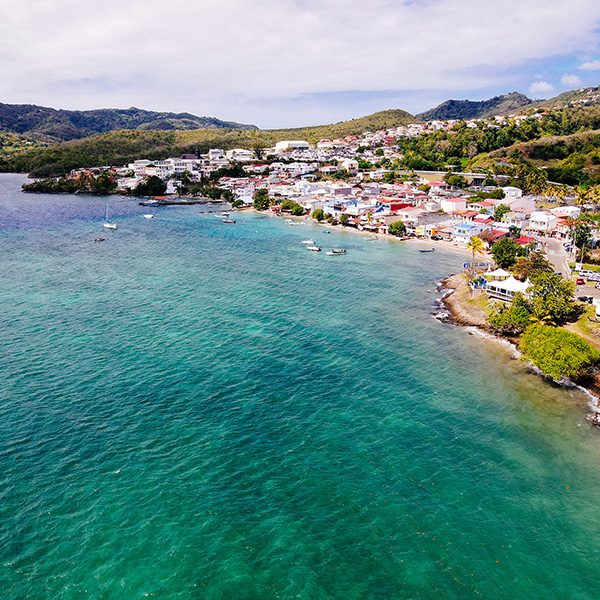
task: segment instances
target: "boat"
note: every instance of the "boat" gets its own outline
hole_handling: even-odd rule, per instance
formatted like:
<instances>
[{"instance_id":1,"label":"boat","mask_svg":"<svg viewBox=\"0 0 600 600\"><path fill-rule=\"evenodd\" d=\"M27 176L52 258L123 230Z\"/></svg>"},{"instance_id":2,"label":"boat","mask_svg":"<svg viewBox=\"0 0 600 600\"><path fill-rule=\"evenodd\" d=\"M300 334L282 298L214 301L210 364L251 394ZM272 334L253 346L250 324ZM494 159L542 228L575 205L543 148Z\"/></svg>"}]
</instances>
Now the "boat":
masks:
<instances>
[{"instance_id":1,"label":"boat","mask_svg":"<svg viewBox=\"0 0 600 600\"><path fill-rule=\"evenodd\" d=\"M154 215L152 214L144 214L143 217L147 219L150 219L154 218Z\"/></svg>"},{"instance_id":2,"label":"boat","mask_svg":"<svg viewBox=\"0 0 600 600\"><path fill-rule=\"evenodd\" d=\"M420 252L424 253L429 252L434 252L435 250L435 248L430 248L432 249L420 249Z\"/></svg>"},{"instance_id":3,"label":"boat","mask_svg":"<svg viewBox=\"0 0 600 600\"><path fill-rule=\"evenodd\" d=\"M313 245L314 246L306 246L307 250L318 252L321 251L321 248Z\"/></svg>"},{"instance_id":4,"label":"boat","mask_svg":"<svg viewBox=\"0 0 600 600\"><path fill-rule=\"evenodd\" d=\"M104 237L99 237L101 238L97 238L93 241L96 242L100 242L105 241L106 238Z\"/></svg>"},{"instance_id":5,"label":"boat","mask_svg":"<svg viewBox=\"0 0 600 600\"><path fill-rule=\"evenodd\" d=\"M365 238L367 242L368 241L374 241L378 239L376 235L372 235L372 236Z\"/></svg>"},{"instance_id":6,"label":"boat","mask_svg":"<svg viewBox=\"0 0 600 600\"><path fill-rule=\"evenodd\" d=\"M105 221L103 224L104 228L116 230L117 229L117 225L115 224L110 222L108 216L108 204L106 204L106 208Z\"/></svg>"},{"instance_id":7,"label":"boat","mask_svg":"<svg viewBox=\"0 0 600 600\"><path fill-rule=\"evenodd\" d=\"M314 240L310 239L306 239L308 240L304 240L300 243L304 244L313 245L315 244Z\"/></svg>"},{"instance_id":8,"label":"boat","mask_svg":"<svg viewBox=\"0 0 600 600\"><path fill-rule=\"evenodd\" d=\"M323 230L322 233L326 234L330 234L331 232L327 230Z\"/></svg>"},{"instance_id":9,"label":"boat","mask_svg":"<svg viewBox=\"0 0 600 600\"><path fill-rule=\"evenodd\" d=\"M330 256L333 255L342 255L347 253L347 250L345 249L339 248L341 249L332 249L326 252L326 255Z\"/></svg>"},{"instance_id":10,"label":"boat","mask_svg":"<svg viewBox=\"0 0 600 600\"><path fill-rule=\"evenodd\" d=\"M236 223L235 219L234 219L227 218L222 220L223 223Z\"/></svg>"},{"instance_id":11,"label":"boat","mask_svg":"<svg viewBox=\"0 0 600 600\"><path fill-rule=\"evenodd\" d=\"M288 224L292 226L300 226L305 224L303 222L289 221L288 220Z\"/></svg>"}]
</instances>

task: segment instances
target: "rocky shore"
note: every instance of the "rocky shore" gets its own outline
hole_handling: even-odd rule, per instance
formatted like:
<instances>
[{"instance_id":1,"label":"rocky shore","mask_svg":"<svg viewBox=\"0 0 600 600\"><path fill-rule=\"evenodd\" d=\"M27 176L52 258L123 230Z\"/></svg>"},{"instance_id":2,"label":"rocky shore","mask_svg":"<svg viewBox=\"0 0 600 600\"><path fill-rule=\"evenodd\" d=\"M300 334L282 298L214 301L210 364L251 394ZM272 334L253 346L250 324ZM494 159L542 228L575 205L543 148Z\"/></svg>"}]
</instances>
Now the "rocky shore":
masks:
<instances>
[{"instance_id":1,"label":"rocky shore","mask_svg":"<svg viewBox=\"0 0 600 600\"><path fill-rule=\"evenodd\" d=\"M486 312L478 305L472 301L471 294L466 278L461 274L454 274L441 281L442 288L450 291L442 299L443 306L448 310L448 315L440 320L457 325L475 327L491 335L514 344L515 340L500 335L490 327ZM583 381L575 383L569 380L556 382L536 368L536 370L543 378L568 387L576 386L586 391L591 397L590 406L593 410L586 418L593 425L600 427L600 373L597 373Z\"/></svg>"}]
</instances>

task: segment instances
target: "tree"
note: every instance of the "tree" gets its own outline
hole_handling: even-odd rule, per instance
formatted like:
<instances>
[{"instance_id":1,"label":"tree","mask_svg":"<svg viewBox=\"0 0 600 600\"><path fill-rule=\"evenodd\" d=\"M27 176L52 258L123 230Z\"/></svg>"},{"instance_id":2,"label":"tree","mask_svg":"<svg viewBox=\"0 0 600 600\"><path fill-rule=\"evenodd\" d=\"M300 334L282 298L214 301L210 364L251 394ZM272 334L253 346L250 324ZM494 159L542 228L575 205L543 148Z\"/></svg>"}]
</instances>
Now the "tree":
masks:
<instances>
[{"instance_id":1,"label":"tree","mask_svg":"<svg viewBox=\"0 0 600 600\"><path fill-rule=\"evenodd\" d=\"M158 176L149 176L145 183L140 183L137 187L132 190L132 194L136 196L161 196L166 192L167 186Z\"/></svg>"},{"instance_id":2,"label":"tree","mask_svg":"<svg viewBox=\"0 0 600 600\"><path fill-rule=\"evenodd\" d=\"M268 209L270 205L270 201L267 189L263 188L257 190L254 196L254 200L253 205L256 210L264 210Z\"/></svg>"},{"instance_id":3,"label":"tree","mask_svg":"<svg viewBox=\"0 0 600 600\"><path fill-rule=\"evenodd\" d=\"M503 216L511 210L509 206L505 204L498 204L494 212L494 220L497 221L501 221Z\"/></svg>"},{"instance_id":4,"label":"tree","mask_svg":"<svg viewBox=\"0 0 600 600\"><path fill-rule=\"evenodd\" d=\"M514 267L515 276L522 281L531 278L540 273L553 273L553 268L540 251L531 251L527 257L518 258Z\"/></svg>"},{"instance_id":5,"label":"tree","mask_svg":"<svg viewBox=\"0 0 600 600\"><path fill-rule=\"evenodd\" d=\"M400 236L406 233L406 228L405 224L401 221L397 221L395 222L390 224L388 228L389 235L390 234L396 236Z\"/></svg>"},{"instance_id":6,"label":"tree","mask_svg":"<svg viewBox=\"0 0 600 600\"><path fill-rule=\"evenodd\" d=\"M350 217L348 214L344 213L340 215L339 221L342 226L345 226L348 221L349 221Z\"/></svg>"},{"instance_id":7,"label":"tree","mask_svg":"<svg viewBox=\"0 0 600 600\"><path fill-rule=\"evenodd\" d=\"M467 244L467 248L472 252L473 262L475 262L475 255L480 254L484 252L484 245L482 240L478 236L473 236Z\"/></svg>"},{"instance_id":8,"label":"tree","mask_svg":"<svg viewBox=\"0 0 600 600\"><path fill-rule=\"evenodd\" d=\"M493 328L500 334L510 336L519 336L530 324L531 314L527 302L521 293L515 293L511 304L502 304L490 315L489 320Z\"/></svg>"},{"instance_id":9,"label":"tree","mask_svg":"<svg viewBox=\"0 0 600 600\"><path fill-rule=\"evenodd\" d=\"M508 269L515 264L517 257L524 256L525 252L524 248L511 238L505 238L493 244L491 251L498 266L504 269Z\"/></svg>"},{"instance_id":10,"label":"tree","mask_svg":"<svg viewBox=\"0 0 600 600\"><path fill-rule=\"evenodd\" d=\"M312 216L315 219L320 222L321 221L322 221L325 215L324 216L324 211L321 209L317 209L313 211Z\"/></svg>"},{"instance_id":11,"label":"tree","mask_svg":"<svg viewBox=\"0 0 600 600\"><path fill-rule=\"evenodd\" d=\"M571 316L575 312L574 297L575 286L572 282L561 279L562 277L554 273L541 272L532 275L531 278L533 285L528 291L528 306L533 316L539 320L549 317L553 322L557 323L562 322Z\"/></svg>"},{"instance_id":12,"label":"tree","mask_svg":"<svg viewBox=\"0 0 600 600\"><path fill-rule=\"evenodd\" d=\"M520 348L544 373L556 379L563 377L578 379L588 374L600 360L600 353L582 338L571 332L539 323L530 326L526 331L521 341Z\"/></svg>"}]
</instances>

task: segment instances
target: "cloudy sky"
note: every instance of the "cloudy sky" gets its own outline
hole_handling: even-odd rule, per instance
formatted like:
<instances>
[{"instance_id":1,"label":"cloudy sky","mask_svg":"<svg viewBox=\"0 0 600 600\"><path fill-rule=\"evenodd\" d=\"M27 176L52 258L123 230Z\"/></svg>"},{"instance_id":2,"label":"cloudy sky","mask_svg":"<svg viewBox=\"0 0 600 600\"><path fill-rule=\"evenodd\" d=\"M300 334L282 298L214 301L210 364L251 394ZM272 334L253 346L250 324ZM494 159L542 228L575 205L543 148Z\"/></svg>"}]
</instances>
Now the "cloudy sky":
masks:
<instances>
[{"instance_id":1,"label":"cloudy sky","mask_svg":"<svg viewBox=\"0 0 600 600\"><path fill-rule=\"evenodd\" d=\"M67 109L122 108L133 106L152 110L187 112L255 124L262 128L323 124L358 117L388 108L401 108L416 114L450 98L478 100L517 90L535 98L549 98L565 90L600 84L600 2L596 0L201 0L101 0L0 0L0 102L37 104Z\"/></svg>"}]
</instances>

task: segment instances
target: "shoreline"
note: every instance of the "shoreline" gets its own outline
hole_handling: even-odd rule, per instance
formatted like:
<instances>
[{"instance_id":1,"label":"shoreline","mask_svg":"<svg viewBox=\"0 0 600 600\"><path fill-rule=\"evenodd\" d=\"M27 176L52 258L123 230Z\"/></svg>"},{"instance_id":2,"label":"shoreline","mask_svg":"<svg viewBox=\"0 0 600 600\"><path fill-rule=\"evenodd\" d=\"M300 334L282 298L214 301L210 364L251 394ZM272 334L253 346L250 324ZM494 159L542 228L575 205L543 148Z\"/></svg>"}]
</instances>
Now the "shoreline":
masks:
<instances>
[{"instance_id":1,"label":"shoreline","mask_svg":"<svg viewBox=\"0 0 600 600\"><path fill-rule=\"evenodd\" d=\"M463 327L473 327L482 335L499 343L508 344L511 348L515 358L522 356L514 339L500 335L490 327L484 310L480 307L467 302L468 286L462 274L454 274L447 277L440 282L438 289L448 291L441 297L440 304L446 309L448 314L439 318L441 322ZM577 383L567 379L556 380L548 376L530 361L528 361L533 372L537 374L545 383L549 383L565 388L576 388L583 392L589 399L588 405L591 411L585 418L591 425L600 427L600 378L598 374L586 381Z\"/></svg>"}]
</instances>

